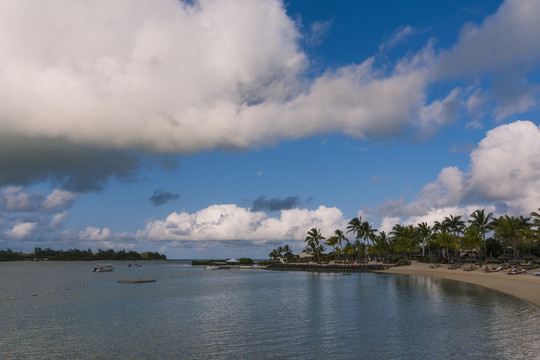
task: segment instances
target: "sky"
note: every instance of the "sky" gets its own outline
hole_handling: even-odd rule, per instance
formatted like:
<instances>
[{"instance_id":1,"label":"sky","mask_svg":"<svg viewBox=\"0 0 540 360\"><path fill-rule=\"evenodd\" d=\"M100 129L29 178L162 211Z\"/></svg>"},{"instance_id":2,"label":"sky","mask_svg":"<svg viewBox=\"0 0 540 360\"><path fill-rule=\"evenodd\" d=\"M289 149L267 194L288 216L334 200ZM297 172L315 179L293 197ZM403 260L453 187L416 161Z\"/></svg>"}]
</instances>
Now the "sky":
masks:
<instances>
[{"instance_id":1,"label":"sky","mask_svg":"<svg viewBox=\"0 0 540 360\"><path fill-rule=\"evenodd\" d=\"M265 258L277 246L288 244L296 251L304 249L307 232L316 227L327 238L357 216L388 233L395 224L432 223L450 215L467 217L478 208L495 214L526 215L540 208L540 29L540 0L367 1L265 0L0 0L0 248L31 253L35 247L156 251L177 259L246 257Z\"/></svg>"}]
</instances>

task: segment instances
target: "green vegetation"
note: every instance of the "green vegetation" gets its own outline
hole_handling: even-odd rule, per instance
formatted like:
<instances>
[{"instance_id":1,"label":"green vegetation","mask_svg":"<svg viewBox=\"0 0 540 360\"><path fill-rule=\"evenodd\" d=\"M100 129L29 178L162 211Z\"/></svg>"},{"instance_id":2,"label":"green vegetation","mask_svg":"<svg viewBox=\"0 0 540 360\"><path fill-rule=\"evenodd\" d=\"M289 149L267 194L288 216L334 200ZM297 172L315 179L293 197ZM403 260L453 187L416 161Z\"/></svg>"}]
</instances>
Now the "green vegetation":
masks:
<instances>
[{"instance_id":1,"label":"green vegetation","mask_svg":"<svg viewBox=\"0 0 540 360\"><path fill-rule=\"evenodd\" d=\"M374 260L406 265L410 259L433 262L449 262L454 259L466 257L472 261L481 261L491 257L505 257L509 260L524 257L528 259L540 258L540 210L531 213L529 218L521 216L517 217L505 215L495 218L491 212L487 214L483 208L473 212L466 221L460 216L449 215L440 222L436 220L432 227L423 222L415 226L395 224L389 234L374 229L370 223L359 218L352 219L347 226L347 232L354 236L354 243L348 240L341 229L335 230L334 234L326 239L319 229L313 228L308 231L305 241L305 251L314 257L303 261L315 261L319 262L338 261L348 262L352 261L363 262ZM289 244L273 250L268 256L275 260L281 257L289 258L293 257ZM324 245L328 246L329 252L327 253Z\"/></svg>"},{"instance_id":2,"label":"green vegetation","mask_svg":"<svg viewBox=\"0 0 540 360\"><path fill-rule=\"evenodd\" d=\"M95 254L91 249L85 250L72 249L66 250L55 250L48 248L44 249L36 247L33 253L25 254L21 252L14 252L10 249L4 250L0 250L0 261L41 260L46 259L50 260L63 261L84 260L89 261L116 260L166 260L166 256L157 252L148 252L138 253L134 251L127 252L124 250L116 251L111 249L107 250L103 250L99 249Z\"/></svg>"}]
</instances>

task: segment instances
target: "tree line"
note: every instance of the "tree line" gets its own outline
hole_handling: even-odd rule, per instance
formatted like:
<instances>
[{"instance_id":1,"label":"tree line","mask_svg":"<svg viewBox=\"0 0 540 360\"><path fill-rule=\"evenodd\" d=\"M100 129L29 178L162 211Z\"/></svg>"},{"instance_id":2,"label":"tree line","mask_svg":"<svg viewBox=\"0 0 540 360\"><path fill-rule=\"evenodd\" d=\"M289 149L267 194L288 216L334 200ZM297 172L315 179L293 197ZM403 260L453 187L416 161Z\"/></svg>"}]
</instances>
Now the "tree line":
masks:
<instances>
[{"instance_id":1,"label":"tree line","mask_svg":"<svg viewBox=\"0 0 540 360\"><path fill-rule=\"evenodd\" d=\"M540 207L537 212L531 212L530 217L502 215L496 218L492 213L486 213L484 209L476 209L466 221L462 216L449 215L441 221L436 221L430 226L424 222L414 225L395 224L389 233L375 229L368 221L362 221L361 217L351 219L345 231L338 229L326 239L318 228L310 229L305 239L305 251L313 255L317 262L324 260L369 261L374 259L394 262L400 259L409 259L413 254L428 262L441 261L449 261L454 258L459 258L463 250L467 250L480 260L486 260L491 256L495 257L504 256L510 259L520 258L522 254L540 258ZM268 256L275 259L291 252L289 244L273 250ZM349 240L345 234L351 234L354 240Z\"/></svg>"},{"instance_id":2,"label":"tree line","mask_svg":"<svg viewBox=\"0 0 540 360\"><path fill-rule=\"evenodd\" d=\"M91 249L85 250L74 249L62 250L55 250L48 248L43 249L37 246L32 253L15 252L10 249L4 250L0 250L0 261L45 260L70 261L77 260L92 261L115 260L129 260L133 261L140 260L166 260L166 255L155 252L146 252L140 253L133 251L128 251L122 250L116 251L112 249L105 250L99 249L95 253Z\"/></svg>"}]
</instances>

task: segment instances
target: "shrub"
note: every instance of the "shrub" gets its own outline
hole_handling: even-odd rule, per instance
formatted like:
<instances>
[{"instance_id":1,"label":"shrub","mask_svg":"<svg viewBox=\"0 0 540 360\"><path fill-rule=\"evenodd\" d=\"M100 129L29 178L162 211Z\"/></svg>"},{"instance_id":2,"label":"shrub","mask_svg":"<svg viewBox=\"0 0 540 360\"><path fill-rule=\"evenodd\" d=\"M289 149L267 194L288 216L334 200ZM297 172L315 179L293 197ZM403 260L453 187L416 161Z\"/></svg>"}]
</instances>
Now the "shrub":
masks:
<instances>
[{"instance_id":1,"label":"shrub","mask_svg":"<svg viewBox=\"0 0 540 360\"><path fill-rule=\"evenodd\" d=\"M402 258L397 261L396 266L399 266L410 265L410 262L406 259Z\"/></svg>"}]
</instances>

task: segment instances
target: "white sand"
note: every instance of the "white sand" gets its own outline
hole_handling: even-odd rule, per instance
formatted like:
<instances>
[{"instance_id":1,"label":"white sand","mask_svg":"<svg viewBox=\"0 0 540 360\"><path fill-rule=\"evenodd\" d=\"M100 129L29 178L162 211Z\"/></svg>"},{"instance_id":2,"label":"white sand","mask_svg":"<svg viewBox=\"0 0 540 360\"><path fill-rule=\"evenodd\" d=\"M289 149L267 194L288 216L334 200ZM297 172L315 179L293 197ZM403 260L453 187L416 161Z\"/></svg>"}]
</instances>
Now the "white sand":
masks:
<instances>
[{"instance_id":1,"label":"white sand","mask_svg":"<svg viewBox=\"0 0 540 360\"><path fill-rule=\"evenodd\" d=\"M448 279L470 283L482 286L518 297L540 307L540 276L534 276L533 273L540 270L539 268L531 270L524 274L514 275L508 275L506 270L494 273L486 273L483 269L479 269L471 271L465 271L461 269L449 270L447 264L435 269L431 268L429 264L414 262L409 266L403 266L395 267L382 271L384 273L392 273L418 275L423 275Z\"/></svg>"}]
</instances>

